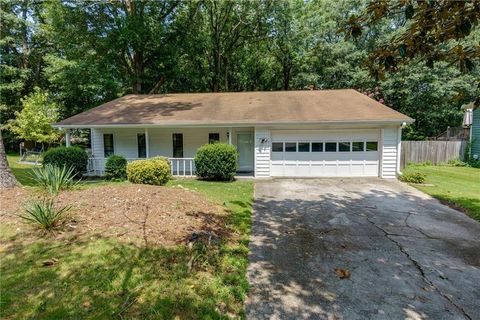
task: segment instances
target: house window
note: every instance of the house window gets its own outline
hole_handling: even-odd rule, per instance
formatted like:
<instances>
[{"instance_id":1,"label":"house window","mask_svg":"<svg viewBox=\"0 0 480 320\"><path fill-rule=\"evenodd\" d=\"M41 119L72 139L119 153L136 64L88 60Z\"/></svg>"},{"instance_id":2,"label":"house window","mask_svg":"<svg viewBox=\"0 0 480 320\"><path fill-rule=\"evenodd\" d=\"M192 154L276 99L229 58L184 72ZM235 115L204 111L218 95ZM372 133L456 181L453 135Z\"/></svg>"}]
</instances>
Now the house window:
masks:
<instances>
[{"instance_id":1,"label":"house window","mask_svg":"<svg viewBox=\"0 0 480 320\"><path fill-rule=\"evenodd\" d=\"M138 158L146 158L146 136L144 133L140 133L138 134L137 135L138 154Z\"/></svg>"},{"instance_id":2,"label":"house window","mask_svg":"<svg viewBox=\"0 0 480 320\"><path fill-rule=\"evenodd\" d=\"M376 141L367 141L366 144L366 151L377 151L378 149L378 142Z\"/></svg>"},{"instance_id":3,"label":"house window","mask_svg":"<svg viewBox=\"0 0 480 320\"><path fill-rule=\"evenodd\" d=\"M103 135L104 149L104 157L106 158L114 154L114 147L113 134L105 134Z\"/></svg>"},{"instance_id":4,"label":"house window","mask_svg":"<svg viewBox=\"0 0 480 320\"><path fill-rule=\"evenodd\" d=\"M285 151L288 152L296 152L297 150L297 145L294 141L293 143L291 142L286 142L285 145Z\"/></svg>"},{"instance_id":5,"label":"house window","mask_svg":"<svg viewBox=\"0 0 480 320\"><path fill-rule=\"evenodd\" d=\"M310 152L310 143L308 142L299 142L298 145L298 151L301 152Z\"/></svg>"},{"instance_id":6,"label":"house window","mask_svg":"<svg viewBox=\"0 0 480 320\"><path fill-rule=\"evenodd\" d=\"M342 152L350 152L350 142L339 142L339 151Z\"/></svg>"},{"instance_id":7,"label":"house window","mask_svg":"<svg viewBox=\"0 0 480 320\"><path fill-rule=\"evenodd\" d=\"M179 133L175 133L172 135L173 153L173 157L176 158L183 158L183 134Z\"/></svg>"},{"instance_id":8,"label":"house window","mask_svg":"<svg viewBox=\"0 0 480 320\"><path fill-rule=\"evenodd\" d=\"M283 142L273 142L272 145L272 152L283 152Z\"/></svg>"},{"instance_id":9,"label":"house window","mask_svg":"<svg viewBox=\"0 0 480 320\"><path fill-rule=\"evenodd\" d=\"M311 151L314 152L323 152L323 143L321 142L312 142L311 147Z\"/></svg>"},{"instance_id":10,"label":"house window","mask_svg":"<svg viewBox=\"0 0 480 320\"><path fill-rule=\"evenodd\" d=\"M352 142L352 151L357 152L363 152L364 150L364 142Z\"/></svg>"},{"instance_id":11,"label":"house window","mask_svg":"<svg viewBox=\"0 0 480 320\"><path fill-rule=\"evenodd\" d=\"M218 133L209 133L209 144L211 144L216 143L220 141L220 134Z\"/></svg>"},{"instance_id":12,"label":"house window","mask_svg":"<svg viewBox=\"0 0 480 320\"><path fill-rule=\"evenodd\" d=\"M336 152L337 150L337 143L335 142L326 142L325 145L325 151L328 152Z\"/></svg>"}]
</instances>

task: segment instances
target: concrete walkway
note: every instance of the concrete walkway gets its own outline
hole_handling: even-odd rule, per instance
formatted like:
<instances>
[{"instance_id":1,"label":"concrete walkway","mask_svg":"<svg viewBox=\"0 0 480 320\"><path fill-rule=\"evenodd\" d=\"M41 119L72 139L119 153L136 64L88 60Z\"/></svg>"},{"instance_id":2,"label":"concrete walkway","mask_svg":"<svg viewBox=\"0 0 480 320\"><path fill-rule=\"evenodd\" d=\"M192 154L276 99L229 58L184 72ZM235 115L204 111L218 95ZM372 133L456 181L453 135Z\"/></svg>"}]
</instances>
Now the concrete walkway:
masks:
<instances>
[{"instance_id":1,"label":"concrete walkway","mask_svg":"<svg viewBox=\"0 0 480 320\"><path fill-rule=\"evenodd\" d=\"M248 319L480 319L480 224L461 213L451 209L417 190L399 182L376 179L276 179L256 182L250 262L248 273L251 288L246 307Z\"/></svg>"}]
</instances>

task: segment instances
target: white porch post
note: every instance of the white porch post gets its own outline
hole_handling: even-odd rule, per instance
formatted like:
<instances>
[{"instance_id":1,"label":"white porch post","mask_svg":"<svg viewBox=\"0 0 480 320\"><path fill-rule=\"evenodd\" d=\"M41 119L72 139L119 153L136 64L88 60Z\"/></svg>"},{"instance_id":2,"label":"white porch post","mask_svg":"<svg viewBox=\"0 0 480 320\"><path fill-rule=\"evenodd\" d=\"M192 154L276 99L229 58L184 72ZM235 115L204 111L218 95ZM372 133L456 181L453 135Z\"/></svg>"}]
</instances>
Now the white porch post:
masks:
<instances>
[{"instance_id":1,"label":"white porch post","mask_svg":"<svg viewBox=\"0 0 480 320\"><path fill-rule=\"evenodd\" d=\"M145 128L145 133L146 149L146 158L149 158L150 156L149 139L149 133L148 128Z\"/></svg>"},{"instance_id":2,"label":"white porch post","mask_svg":"<svg viewBox=\"0 0 480 320\"><path fill-rule=\"evenodd\" d=\"M228 131L228 144L231 145L232 143L232 128L229 128Z\"/></svg>"},{"instance_id":3,"label":"white porch post","mask_svg":"<svg viewBox=\"0 0 480 320\"><path fill-rule=\"evenodd\" d=\"M65 141L66 147L70 147L71 145L71 133L69 129L67 129L65 135Z\"/></svg>"}]
</instances>

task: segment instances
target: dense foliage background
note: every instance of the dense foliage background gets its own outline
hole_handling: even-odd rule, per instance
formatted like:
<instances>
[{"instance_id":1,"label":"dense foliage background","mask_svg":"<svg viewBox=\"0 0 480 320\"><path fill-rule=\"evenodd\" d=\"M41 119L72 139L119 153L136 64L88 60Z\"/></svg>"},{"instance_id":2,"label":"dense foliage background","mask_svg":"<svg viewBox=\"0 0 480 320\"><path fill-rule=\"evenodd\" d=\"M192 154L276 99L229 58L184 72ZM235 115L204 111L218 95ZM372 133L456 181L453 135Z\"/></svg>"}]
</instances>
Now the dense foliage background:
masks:
<instances>
[{"instance_id":1,"label":"dense foliage background","mask_svg":"<svg viewBox=\"0 0 480 320\"><path fill-rule=\"evenodd\" d=\"M449 126L460 126L462 116L461 106L479 97L479 74L478 61L468 61L468 72L447 61L433 62L409 56L409 64L401 65L379 77L372 74L368 66L369 57L407 29L411 22L406 18L411 12L398 11L363 27L363 31L354 37L345 36L340 30L350 22L353 15L367 11L370 1L362 0L224 1L202 0L183 1L169 0L147 1L80 1L76 0L18 1L0 0L1 37L0 42L0 123L5 124L22 110L22 97L46 94L59 118L67 117L128 93L154 93L179 92L353 88L370 93L374 98L418 120L405 133L407 139L419 139L440 134ZM480 43L480 29L474 26L462 36L461 45ZM12 142L12 132L3 136L7 142Z\"/></svg>"}]
</instances>

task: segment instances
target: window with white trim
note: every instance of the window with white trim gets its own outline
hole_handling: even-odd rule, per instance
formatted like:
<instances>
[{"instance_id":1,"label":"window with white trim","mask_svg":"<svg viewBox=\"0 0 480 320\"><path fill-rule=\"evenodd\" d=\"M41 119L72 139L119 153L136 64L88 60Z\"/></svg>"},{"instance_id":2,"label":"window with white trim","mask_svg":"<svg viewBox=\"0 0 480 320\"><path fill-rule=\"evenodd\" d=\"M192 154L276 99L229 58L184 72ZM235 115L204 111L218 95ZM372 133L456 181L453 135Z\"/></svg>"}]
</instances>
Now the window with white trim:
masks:
<instances>
[{"instance_id":1,"label":"window with white trim","mask_svg":"<svg viewBox=\"0 0 480 320\"><path fill-rule=\"evenodd\" d=\"M347 141L349 142L341 141L343 142L339 142L339 152L350 152L351 150L351 142Z\"/></svg>"},{"instance_id":2,"label":"window with white trim","mask_svg":"<svg viewBox=\"0 0 480 320\"><path fill-rule=\"evenodd\" d=\"M353 143L352 141L352 151L355 152L363 152L365 150L364 147L364 142L362 141L363 142L358 142L354 141Z\"/></svg>"},{"instance_id":3,"label":"window with white trim","mask_svg":"<svg viewBox=\"0 0 480 320\"><path fill-rule=\"evenodd\" d=\"M308 142L298 142L298 152L310 152L310 143Z\"/></svg>"},{"instance_id":4,"label":"window with white trim","mask_svg":"<svg viewBox=\"0 0 480 320\"><path fill-rule=\"evenodd\" d=\"M337 142L325 142L325 152L337 152Z\"/></svg>"},{"instance_id":5,"label":"window with white trim","mask_svg":"<svg viewBox=\"0 0 480 320\"><path fill-rule=\"evenodd\" d=\"M376 141L367 141L366 144L366 149L367 153L369 151L378 151L378 142Z\"/></svg>"},{"instance_id":6,"label":"window with white trim","mask_svg":"<svg viewBox=\"0 0 480 320\"><path fill-rule=\"evenodd\" d=\"M311 145L311 151L314 152L323 152L323 142L312 142Z\"/></svg>"},{"instance_id":7,"label":"window with white trim","mask_svg":"<svg viewBox=\"0 0 480 320\"><path fill-rule=\"evenodd\" d=\"M296 152L297 150L297 143L295 142L285 142L285 152Z\"/></svg>"},{"instance_id":8,"label":"window with white trim","mask_svg":"<svg viewBox=\"0 0 480 320\"><path fill-rule=\"evenodd\" d=\"M272 152L282 152L284 151L283 146L283 142L272 142Z\"/></svg>"},{"instance_id":9,"label":"window with white trim","mask_svg":"<svg viewBox=\"0 0 480 320\"><path fill-rule=\"evenodd\" d=\"M114 145L113 134L104 134L103 137L104 155L105 158L108 158L109 156L114 154Z\"/></svg>"}]
</instances>

